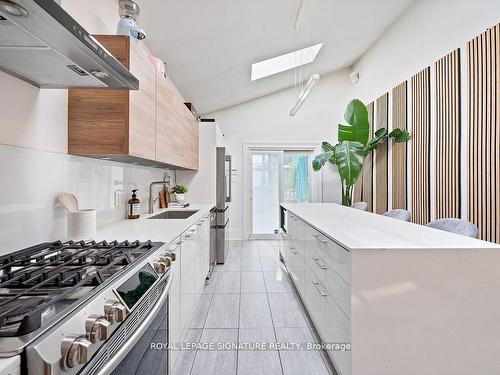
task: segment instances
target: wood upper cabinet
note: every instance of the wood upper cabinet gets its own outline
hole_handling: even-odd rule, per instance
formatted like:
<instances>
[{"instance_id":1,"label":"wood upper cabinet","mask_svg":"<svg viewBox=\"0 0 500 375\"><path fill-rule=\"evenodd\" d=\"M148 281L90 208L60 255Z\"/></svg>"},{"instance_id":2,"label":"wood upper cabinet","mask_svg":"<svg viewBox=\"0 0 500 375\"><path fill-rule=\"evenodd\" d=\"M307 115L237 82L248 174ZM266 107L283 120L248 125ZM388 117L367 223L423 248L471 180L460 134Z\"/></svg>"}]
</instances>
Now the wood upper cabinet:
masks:
<instances>
[{"instance_id":1,"label":"wood upper cabinet","mask_svg":"<svg viewBox=\"0 0 500 375\"><path fill-rule=\"evenodd\" d=\"M131 42L130 38L125 36L116 36L98 35L94 37L119 60L139 81L139 90L77 89L70 89L68 95L68 150L70 154L101 158L158 167L192 169L198 169L198 123L185 106L181 97L171 82L156 71L150 62L146 53L138 44Z\"/></svg>"},{"instance_id":2,"label":"wood upper cabinet","mask_svg":"<svg viewBox=\"0 0 500 375\"><path fill-rule=\"evenodd\" d=\"M199 138L199 126L198 122L184 104L182 99L175 88L170 81L166 79L159 73L157 73L156 84L157 105L156 110L156 159L161 162L187 169L198 170Z\"/></svg>"},{"instance_id":3,"label":"wood upper cabinet","mask_svg":"<svg viewBox=\"0 0 500 375\"><path fill-rule=\"evenodd\" d=\"M176 95L175 89L169 80L165 79L160 73L157 73L156 88L157 100L156 113L157 127L156 150L156 156L157 160L168 164L180 166L184 163L183 150L183 135L182 133L183 127L178 114L180 105L183 104Z\"/></svg>"}]
</instances>

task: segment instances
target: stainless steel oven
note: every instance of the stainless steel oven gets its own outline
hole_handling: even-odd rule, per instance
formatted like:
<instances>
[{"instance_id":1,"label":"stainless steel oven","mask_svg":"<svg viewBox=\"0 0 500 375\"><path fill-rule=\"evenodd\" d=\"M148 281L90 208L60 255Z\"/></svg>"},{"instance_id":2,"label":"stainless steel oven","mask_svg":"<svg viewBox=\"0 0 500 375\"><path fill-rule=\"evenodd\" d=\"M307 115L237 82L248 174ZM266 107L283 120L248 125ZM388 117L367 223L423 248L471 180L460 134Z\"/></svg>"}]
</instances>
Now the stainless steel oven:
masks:
<instances>
[{"instance_id":1,"label":"stainless steel oven","mask_svg":"<svg viewBox=\"0 0 500 375\"><path fill-rule=\"evenodd\" d=\"M124 324L119 328L100 350L87 367L88 371L83 371L82 374L92 374L133 375L164 375L168 374L169 365L168 360L168 352L169 336L168 321L169 292L172 281L172 275L167 275L164 279L159 282L153 290L138 301L137 305L134 305ZM127 302L123 297L121 301Z\"/></svg>"},{"instance_id":2,"label":"stainless steel oven","mask_svg":"<svg viewBox=\"0 0 500 375\"><path fill-rule=\"evenodd\" d=\"M44 262L46 271L57 270L54 274L67 283L67 288L55 282L43 290L43 280L35 285L41 289L37 295L44 297L43 301L20 293L14 301L19 311L25 311L24 321L31 323L12 326L23 335L8 337L0 337L0 374L6 374L2 365L15 360L20 364L18 373L32 375L85 375L132 374L167 375L169 368L169 294L173 279L171 266L176 257L172 250L163 243L115 242L109 243L104 241L100 243L89 242L46 243L8 255L14 265L27 259L28 265ZM35 303L43 309L39 316L31 306Z\"/></svg>"}]
</instances>

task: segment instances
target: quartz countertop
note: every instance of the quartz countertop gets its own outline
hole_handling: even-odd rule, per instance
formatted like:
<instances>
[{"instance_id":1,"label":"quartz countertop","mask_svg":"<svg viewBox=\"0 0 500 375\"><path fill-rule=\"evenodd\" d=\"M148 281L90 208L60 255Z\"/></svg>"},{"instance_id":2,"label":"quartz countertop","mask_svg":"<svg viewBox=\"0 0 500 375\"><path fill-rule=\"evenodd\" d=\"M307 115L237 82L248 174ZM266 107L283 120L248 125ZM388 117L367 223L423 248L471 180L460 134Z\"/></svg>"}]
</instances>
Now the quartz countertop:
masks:
<instances>
[{"instance_id":1,"label":"quartz countertop","mask_svg":"<svg viewBox=\"0 0 500 375\"><path fill-rule=\"evenodd\" d=\"M332 203L311 203L309 204L281 204L282 207L291 212L334 241L351 250L362 249L481 249L487 248L500 249L499 245L439 230L416 224L402 221L380 215L351 208Z\"/></svg>"},{"instance_id":2,"label":"quartz countertop","mask_svg":"<svg viewBox=\"0 0 500 375\"><path fill-rule=\"evenodd\" d=\"M215 204L190 204L190 206L183 208L169 208L156 210L153 214L141 214L140 219L124 220L98 228L96 238L99 241L105 240L109 241L114 240L122 241L127 240L131 241L135 240L144 241L150 240L154 242L161 242L170 243L201 218L209 213L211 209L215 207ZM148 219L165 211L192 211L199 210L187 219Z\"/></svg>"}]
</instances>

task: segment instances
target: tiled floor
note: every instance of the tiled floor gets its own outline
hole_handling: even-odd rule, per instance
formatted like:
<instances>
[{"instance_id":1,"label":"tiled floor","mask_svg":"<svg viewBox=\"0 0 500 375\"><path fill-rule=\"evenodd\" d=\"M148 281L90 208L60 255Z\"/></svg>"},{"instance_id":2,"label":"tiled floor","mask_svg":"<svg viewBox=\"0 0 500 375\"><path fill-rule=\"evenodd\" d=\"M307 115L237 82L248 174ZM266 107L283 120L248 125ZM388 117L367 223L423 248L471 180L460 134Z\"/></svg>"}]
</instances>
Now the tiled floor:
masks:
<instances>
[{"instance_id":1,"label":"tiled floor","mask_svg":"<svg viewBox=\"0 0 500 375\"><path fill-rule=\"evenodd\" d=\"M287 274L278 259L278 241L231 241L226 264L216 267L211 280L197 306L185 342L214 343L297 343L314 342L314 337ZM174 370L174 375L208 375L212 374L231 375L260 374L305 375L310 374L319 375L331 373L320 352L301 350L278 350L202 350L181 352Z\"/></svg>"}]
</instances>

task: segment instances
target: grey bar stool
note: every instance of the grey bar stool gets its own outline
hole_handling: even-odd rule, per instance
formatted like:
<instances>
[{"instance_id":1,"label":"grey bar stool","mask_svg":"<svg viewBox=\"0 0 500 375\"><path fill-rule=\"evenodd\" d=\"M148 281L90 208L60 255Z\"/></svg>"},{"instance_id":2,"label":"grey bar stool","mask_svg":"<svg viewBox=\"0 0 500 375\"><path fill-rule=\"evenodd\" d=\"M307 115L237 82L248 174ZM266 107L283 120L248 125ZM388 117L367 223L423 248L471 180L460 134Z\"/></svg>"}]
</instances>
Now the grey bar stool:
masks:
<instances>
[{"instance_id":1,"label":"grey bar stool","mask_svg":"<svg viewBox=\"0 0 500 375\"><path fill-rule=\"evenodd\" d=\"M463 219L451 218L444 218L436 220L430 222L426 226L445 231L466 236L473 238L478 238L478 229L476 225L468 221Z\"/></svg>"},{"instance_id":2,"label":"grey bar stool","mask_svg":"<svg viewBox=\"0 0 500 375\"><path fill-rule=\"evenodd\" d=\"M408 210L402 209L394 209L384 213L383 216L385 216L404 221L409 222L411 221L411 214Z\"/></svg>"},{"instance_id":3,"label":"grey bar stool","mask_svg":"<svg viewBox=\"0 0 500 375\"><path fill-rule=\"evenodd\" d=\"M352 208L364 211L368 211L368 204L365 202L357 202L353 204L352 203L351 208Z\"/></svg>"}]
</instances>

